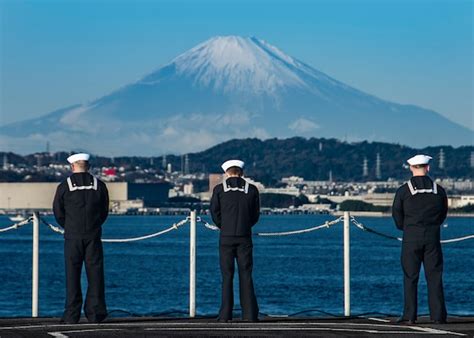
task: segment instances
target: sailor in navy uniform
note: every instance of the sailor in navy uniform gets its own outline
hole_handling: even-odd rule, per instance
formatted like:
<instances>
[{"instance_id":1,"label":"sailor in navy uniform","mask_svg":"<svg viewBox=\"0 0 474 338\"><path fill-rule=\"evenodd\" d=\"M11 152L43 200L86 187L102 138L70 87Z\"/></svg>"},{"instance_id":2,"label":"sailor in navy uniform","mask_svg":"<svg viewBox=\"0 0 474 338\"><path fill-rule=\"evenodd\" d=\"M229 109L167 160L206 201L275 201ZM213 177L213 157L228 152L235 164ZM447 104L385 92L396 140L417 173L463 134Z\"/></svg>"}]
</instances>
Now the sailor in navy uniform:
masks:
<instances>
[{"instance_id":1,"label":"sailor in navy uniform","mask_svg":"<svg viewBox=\"0 0 474 338\"><path fill-rule=\"evenodd\" d=\"M446 323L447 314L444 297L442 278L443 266L443 258L440 240L440 227L447 215L447 196L444 189L427 176L429 169L430 156L422 155L417 155L407 160L413 175L409 181L400 187L396 193L393 204L392 213L397 228L403 231L403 236L401 260L404 276L404 309L403 314L397 322L404 322L415 323L417 318L417 289L421 264L423 264L427 283L430 314L432 320L436 323Z\"/></svg>"},{"instance_id":2,"label":"sailor in navy uniform","mask_svg":"<svg viewBox=\"0 0 474 338\"><path fill-rule=\"evenodd\" d=\"M220 229L219 253L222 278L222 300L218 320L224 322L231 320L234 302L233 295L233 283L235 260L237 260L239 275L240 303L242 310L242 319L249 321L257 321L259 311L254 289L252 276L253 258L252 227L259 221L260 208L259 193L257 188L242 177L243 173L244 162L237 160L229 160L221 165L226 175L223 183L216 186L213 191L210 208L213 221Z\"/></svg>"},{"instance_id":3,"label":"sailor in navy uniform","mask_svg":"<svg viewBox=\"0 0 474 338\"><path fill-rule=\"evenodd\" d=\"M102 225L108 216L109 204L108 192L105 184L88 172L90 155L82 153L73 155L68 158L73 174L58 186L53 203L53 209L56 220L64 229L64 247L66 278L66 303L62 321L66 323L77 323L80 319L82 303L81 282L81 271L84 262L88 281L87 293L84 305L84 312L89 322L98 323L103 321L107 315L105 299L104 271L103 262L103 251L101 239Z\"/></svg>"}]
</instances>

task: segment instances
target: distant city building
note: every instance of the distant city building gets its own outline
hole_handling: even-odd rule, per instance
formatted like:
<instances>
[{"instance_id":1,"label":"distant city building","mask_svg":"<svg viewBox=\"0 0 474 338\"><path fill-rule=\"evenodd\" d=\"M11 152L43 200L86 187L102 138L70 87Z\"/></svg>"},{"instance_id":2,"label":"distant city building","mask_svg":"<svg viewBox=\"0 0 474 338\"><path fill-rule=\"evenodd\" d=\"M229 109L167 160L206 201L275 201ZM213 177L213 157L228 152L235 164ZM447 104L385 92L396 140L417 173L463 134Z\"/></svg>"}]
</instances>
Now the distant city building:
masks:
<instances>
[{"instance_id":1,"label":"distant city building","mask_svg":"<svg viewBox=\"0 0 474 338\"><path fill-rule=\"evenodd\" d=\"M258 189L260 193L265 189L265 186L261 183L257 181L256 181L249 177L245 177L246 180L251 184L255 185L257 189Z\"/></svg>"},{"instance_id":2,"label":"distant city building","mask_svg":"<svg viewBox=\"0 0 474 338\"><path fill-rule=\"evenodd\" d=\"M461 180L448 179L450 178L446 179L437 179L436 182L437 182L446 189L448 190L448 195L450 190L463 191L474 191L474 181L470 180L471 179Z\"/></svg>"},{"instance_id":3,"label":"distant city building","mask_svg":"<svg viewBox=\"0 0 474 338\"><path fill-rule=\"evenodd\" d=\"M143 200L145 206L150 207L157 207L162 205L168 201L168 196L171 185L167 182L163 182L161 183L128 183L128 187L127 199L132 200L139 199Z\"/></svg>"},{"instance_id":4,"label":"distant city building","mask_svg":"<svg viewBox=\"0 0 474 338\"><path fill-rule=\"evenodd\" d=\"M183 184L183 189L184 195L192 195L194 192L194 185L192 183L188 183L184 185Z\"/></svg>"},{"instance_id":5,"label":"distant city building","mask_svg":"<svg viewBox=\"0 0 474 338\"><path fill-rule=\"evenodd\" d=\"M331 201L335 203L339 204L347 200L357 200L372 204L378 206L392 206L395 193L371 193L373 194L353 195L336 196L332 195L321 195L322 198L326 198Z\"/></svg>"},{"instance_id":6,"label":"distant city building","mask_svg":"<svg viewBox=\"0 0 474 338\"><path fill-rule=\"evenodd\" d=\"M221 183L222 183L223 178L223 174L217 174L213 173L215 174L209 174L209 192L213 193L212 192L215 186L216 186Z\"/></svg>"},{"instance_id":7,"label":"distant city building","mask_svg":"<svg viewBox=\"0 0 474 338\"><path fill-rule=\"evenodd\" d=\"M287 187L285 188L265 188L260 190L260 193L263 194L281 194L297 196L301 195L301 191L298 188L294 187Z\"/></svg>"},{"instance_id":8,"label":"distant city building","mask_svg":"<svg viewBox=\"0 0 474 338\"><path fill-rule=\"evenodd\" d=\"M316 204L304 204L298 207L297 209L302 211L305 212L311 213L312 212L323 212L321 211L329 212L331 209L331 204L325 204L320 203Z\"/></svg>"},{"instance_id":9,"label":"distant city building","mask_svg":"<svg viewBox=\"0 0 474 338\"><path fill-rule=\"evenodd\" d=\"M290 185L303 184L304 182L304 178L296 176L292 176L288 177L285 177L281 179L282 184L283 183L287 183L285 184Z\"/></svg>"},{"instance_id":10,"label":"distant city building","mask_svg":"<svg viewBox=\"0 0 474 338\"><path fill-rule=\"evenodd\" d=\"M454 195L452 196L448 196L448 204L449 208L459 208L464 207L468 205L474 205L474 195Z\"/></svg>"},{"instance_id":11,"label":"distant city building","mask_svg":"<svg viewBox=\"0 0 474 338\"><path fill-rule=\"evenodd\" d=\"M137 199L138 200L111 201L110 206L110 211L116 213L125 213L131 210L137 210L145 207L144 204L143 200Z\"/></svg>"}]
</instances>

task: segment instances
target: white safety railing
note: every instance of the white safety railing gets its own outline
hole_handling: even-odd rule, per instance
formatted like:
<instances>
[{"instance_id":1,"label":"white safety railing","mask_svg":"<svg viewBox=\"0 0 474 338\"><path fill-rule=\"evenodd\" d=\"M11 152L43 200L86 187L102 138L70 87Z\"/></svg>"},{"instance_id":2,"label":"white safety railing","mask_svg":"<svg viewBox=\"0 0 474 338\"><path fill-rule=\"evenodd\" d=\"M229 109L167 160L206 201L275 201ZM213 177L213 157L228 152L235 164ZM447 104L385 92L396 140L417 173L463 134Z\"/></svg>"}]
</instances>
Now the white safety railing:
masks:
<instances>
[{"instance_id":1,"label":"white safety railing","mask_svg":"<svg viewBox=\"0 0 474 338\"><path fill-rule=\"evenodd\" d=\"M196 215L196 211L191 211L190 234L190 282L189 291L190 289L189 295L190 299L189 300L189 314L191 318L195 317L196 313L196 223L197 219Z\"/></svg>"},{"instance_id":2,"label":"white safety railing","mask_svg":"<svg viewBox=\"0 0 474 338\"><path fill-rule=\"evenodd\" d=\"M351 311L350 308L351 299L350 294L350 227L349 218L350 214L346 211L344 214L344 273L344 316L350 316Z\"/></svg>"},{"instance_id":3,"label":"white safety railing","mask_svg":"<svg viewBox=\"0 0 474 338\"><path fill-rule=\"evenodd\" d=\"M33 239L32 244L33 242L32 259L32 317L38 317L38 311L39 304L38 300L39 292L39 230L40 218L38 212L33 212Z\"/></svg>"},{"instance_id":4,"label":"white safety railing","mask_svg":"<svg viewBox=\"0 0 474 338\"><path fill-rule=\"evenodd\" d=\"M350 269L350 224L352 223L358 229L392 240L402 241L402 238L383 233L368 227L357 220L346 210L343 215L335 219L313 227L303 229L279 232L263 232L255 233L256 236L267 237L289 236L302 234L324 229L328 229L338 223L343 222L343 229L344 291L344 316L351 316L351 311L350 282L351 278ZM214 231L220 231L219 227L209 223L200 217L197 216L196 211L191 211L189 216L165 229L154 233L142 236L129 238L118 238L102 239L102 242L109 243L125 243L145 240L163 235L177 229L190 222L190 253L189 262L190 266L189 285L189 317L194 318L196 315L196 225L198 222L204 225L208 229ZM39 291L39 226L41 222L53 231L60 234L64 234L64 230L60 227L54 225L41 218L38 212L34 212L32 216L22 221L4 228L0 228L0 233L18 229L26 224L33 223L32 236L33 253L32 254L32 317L38 317L39 308L38 297ZM470 239L474 239L474 234L440 241L444 244L457 242Z\"/></svg>"}]
</instances>

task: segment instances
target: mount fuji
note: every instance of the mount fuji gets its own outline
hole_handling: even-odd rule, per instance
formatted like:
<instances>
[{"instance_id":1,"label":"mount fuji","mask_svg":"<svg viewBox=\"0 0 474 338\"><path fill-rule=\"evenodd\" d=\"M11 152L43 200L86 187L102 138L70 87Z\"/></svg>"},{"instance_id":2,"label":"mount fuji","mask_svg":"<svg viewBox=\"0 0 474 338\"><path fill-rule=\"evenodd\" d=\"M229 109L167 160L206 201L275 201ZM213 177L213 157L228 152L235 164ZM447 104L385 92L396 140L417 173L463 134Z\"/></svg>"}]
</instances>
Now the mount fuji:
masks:
<instances>
[{"instance_id":1,"label":"mount fuji","mask_svg":"<svg viewBox=\"0 0 474 338\"><path fill-rule=\"evenodd\" d=\"M67 107L37 118L10 124L0 127L0 145L8 150L22 153L36 151L48 142L65 150L82 148L100 154L127 155L150 155L198 151L230 139L253 137L261 138L301 136L310 137L334 137L354 141L379 141L400 143L417 147L445 144L454 146L472 144L474 131L453 122L433 111L412 105L403 105L386 101L346 85L292 57L264 41L253 37L219 36L210 39L185 52L150 74L105 96L87 103Z\"/></svg>"}]
</instances>

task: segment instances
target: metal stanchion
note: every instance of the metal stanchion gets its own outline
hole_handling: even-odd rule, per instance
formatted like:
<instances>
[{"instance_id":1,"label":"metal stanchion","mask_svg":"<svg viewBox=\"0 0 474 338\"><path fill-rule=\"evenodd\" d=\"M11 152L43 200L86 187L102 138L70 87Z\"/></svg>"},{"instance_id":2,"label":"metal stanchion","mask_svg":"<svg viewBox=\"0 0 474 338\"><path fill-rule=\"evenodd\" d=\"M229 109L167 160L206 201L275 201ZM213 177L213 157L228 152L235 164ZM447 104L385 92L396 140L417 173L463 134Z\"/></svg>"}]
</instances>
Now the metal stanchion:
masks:
<instances>
[{"instance_id":1,"label":"metal stanchion","mask_svg":"<svg viewBox=\"0 0 474 338\"><path fill-rule=\"evenodd\" d=\"M196 211L191 211L190 220L190 287L189 298L190 296L189 303L189 315L192 319L196 314Z\"/></svg>"},{"instance_id":2,"label":"metal stanchion","mask_svg":"<svg viewBox=\"0 0 474 338\"><path fill-rule=\"evenodd\" d=\"M32 268L32 317L38 317L38 300L39 278L39 225L40 221L38 212L33 212L33 233Z\"/></svg>"},{"instance_id":3,"label":"metal stanchion","mask_svg":"<svg viewBox=\"0 0 474 338\"><path fill-rule=\"evenodd\" d=\"M344 315L349 317L351 312L350 309L350 215L347 210L344 214Z\"/></svg>"}]
</instances>

